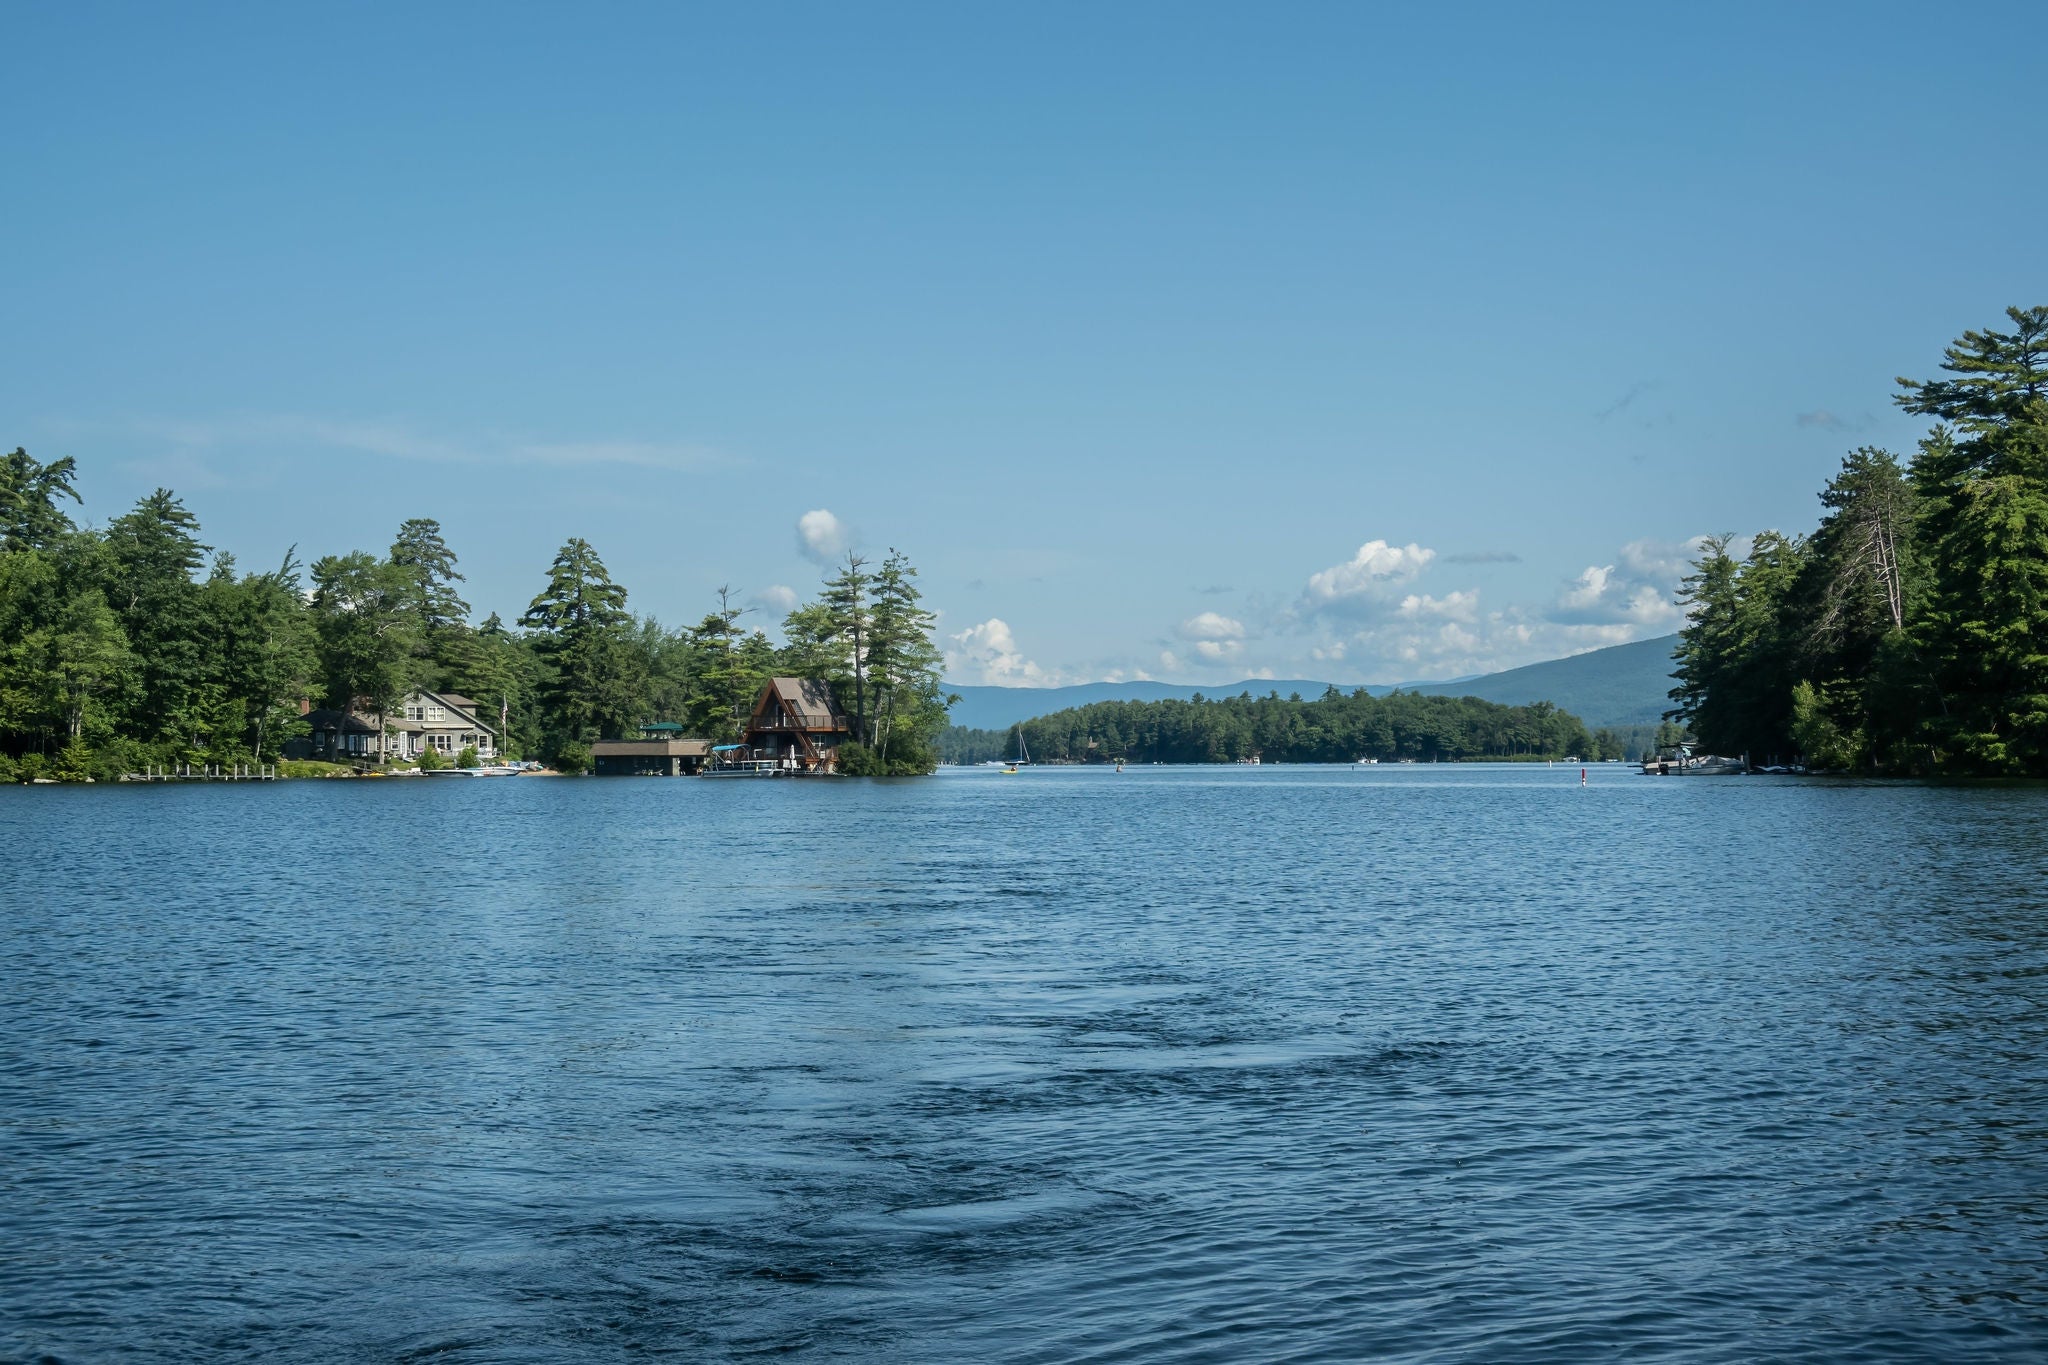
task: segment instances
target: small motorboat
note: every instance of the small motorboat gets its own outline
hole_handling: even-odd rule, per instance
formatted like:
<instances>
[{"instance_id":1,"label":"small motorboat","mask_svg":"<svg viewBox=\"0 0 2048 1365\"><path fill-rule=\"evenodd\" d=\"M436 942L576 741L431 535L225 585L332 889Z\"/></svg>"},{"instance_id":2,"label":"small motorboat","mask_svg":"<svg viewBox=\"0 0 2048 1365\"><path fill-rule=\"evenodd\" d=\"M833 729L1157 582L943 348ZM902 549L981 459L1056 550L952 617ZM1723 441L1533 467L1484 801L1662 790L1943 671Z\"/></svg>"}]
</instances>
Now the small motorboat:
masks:
<instances>
[{"instance_id":1,"label":"small motorboat","mask_svg":"<svg viewBox=\"0 0 2048 1365\"><path fill-rule=\"evenodd\" d=\"M1743 775L1749 770L1746 758L1694 754L1687 746L1680 746L1676 751L1645 757L1642 764L1642 771L1645 775L1666 776L1696 776Z\"/></svg>"}]
</instances>

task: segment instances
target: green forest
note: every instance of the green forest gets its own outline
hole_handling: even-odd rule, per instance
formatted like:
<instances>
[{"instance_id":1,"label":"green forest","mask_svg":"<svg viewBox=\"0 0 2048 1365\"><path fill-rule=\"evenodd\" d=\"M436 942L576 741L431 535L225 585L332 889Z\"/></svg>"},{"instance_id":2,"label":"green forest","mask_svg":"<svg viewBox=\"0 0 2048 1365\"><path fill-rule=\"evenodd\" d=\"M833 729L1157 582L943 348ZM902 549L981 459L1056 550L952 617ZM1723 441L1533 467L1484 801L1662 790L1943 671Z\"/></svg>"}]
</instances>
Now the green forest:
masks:
<instances>
[{"instance_id":1,"label":"green forest","mask_svg":"<svg viewBox=\"0 0 2048 1365\"><path fill-rule=\"evenodd\" d=\"M1331 687L1319 698L1241 695L1220 699L1100 702L1029 720L1007 731L951 728L940 737L943 761L962 764L1017 757L1021 737L1033 762L1223 763L1258 757L1262 762L1315 763L1348 762L1363 759L1434 761L1574 758L1589 761L1624 757L1624 737L1609 729L1590 734L1578 718L1546 702L1511 707L1467 697L1447 697L1398 692L1379 698Z\"/></svg>"},{"instance_id":2,"label":"green forest","mask_svg":"<svg viewBox=\"0 0 2048 1365\"><path fill-rule=\"evenodd\" d=\"M894 549L877 565L852 554L782 623L783 645L746 626L728 588L698 623L677 630L629 610L627 596L588 541L571 538L556 555L530 605L517 621L472 620L457 557L432 519L405 520L386 552L354 551L303 563L291 551L273 568L245 572L231 553L204 544L199 520L171 491L159 489L100 529L74 521L76 465L70 457L42 463L20 448L0 459L0 780L109 780L148 766L274 763L303 728L300 701L381 714L416 686L475 698L489 724L507 716L506 752L580 772L592 741L631 733L649 720L681 721L696 736L735 739L765 678L786 674L830 681L855 726L856 740L841 750L840 771L858 775L931 772L947 708L931 626L909 559Z\"/></svg>"},{"instance_id":3,"label":"green forest","mask_svg":"<svg viewBox=\"0 0 2048 1365\"><path fill-rule=\"evenodd\" d=\"M1869 446L1852 451L1820 496L1825 515L1809 537L1762 531L1738 558L1731 535L1711 538L1680 593L1689 618L1678 652L1674 711L1706 750L1762 760L1797 756L1818 769L1900 774L2048 776L2048 307L2007 309L2008 330L1969 331L1947 348L1937 380L1898 379L1897 405L1935 422L1909 458Z\"/></svg>"}]
</instances>

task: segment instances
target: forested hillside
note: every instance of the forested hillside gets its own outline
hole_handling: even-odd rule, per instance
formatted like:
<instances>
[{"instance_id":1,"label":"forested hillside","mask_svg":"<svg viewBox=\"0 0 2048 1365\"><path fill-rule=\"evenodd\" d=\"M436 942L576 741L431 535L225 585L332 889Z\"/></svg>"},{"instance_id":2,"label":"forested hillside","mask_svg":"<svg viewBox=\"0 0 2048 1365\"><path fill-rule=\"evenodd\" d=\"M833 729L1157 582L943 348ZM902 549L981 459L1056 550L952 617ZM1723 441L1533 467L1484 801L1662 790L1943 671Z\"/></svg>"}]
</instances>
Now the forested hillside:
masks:
<instances>
[{"instance_id":1,"label":"forested hillside","mask_svg":"<svg viewBox=\"0 0 2048 1365\"><path fill-rule=\"evenodd\" d=\"M1898 405L1936 422L1909 459L1870 447L1852 451L1820 497L1826 513L1811 537L1761 531L1738 559L1728 536L1712 540L1682 589L1690 619L1679 648L1677 711L1707 749L1756 757L1801 755L1818 767L1885 772L2048 776L2048 307L2007 310L2012 330L1968 331L1945 351L1942 380L1899 380Z\"/></svg>"},{"instance_id":2,"label":"forested hillside","mask_svg":"<svg viewBox=\"0 0 2048 1365\"><path fill-rule=\"evenodd\" d=\"M1653 733L1668 706L1677 635L1608 647L1455 682L1363 685L1363 690L1376 697L1397 690L1444 696L1472 696L1509 705L1528 705L1542 700L1582 717L1590 725ZM1269 691L1318 696L1333 684L1348 693L1360 687L1323 681L1247 680L1221 687L1173 684L1139 680L1037 688L946 684L961 699L950 712L955 726L1003 730L1023 720L1105 701L1191 700L1195 695L1226 696L1247 690L1262 695Z\"/></svg>"},{"instance_id":3,"label":"forested hillside","mask_svg":"<svg viewBox=\"0 0 2048 1365\"><path fill-rule=\"evenodd\" d=\"M1008 731L953 729L941 736L942 755L947 762L970 763L1017 756L1020 736L1038 762L1218 763L1258 757L1263 762L1350 762L1361 758L1439 760L1578 757L1588 761L1623 755L1623 738L1608 729L1591 735L1578 718L1547 703L1510 707L1471 698L1435 697L1403 692L1375 698L1361 689L1349 694L1332 687L1316 700L1244 693L1234 698L1097 703L1026 721Z\"/></svg>"},{"instance_id":4,"label":"forested hillside","mask_svg":"<svg viewBox=\"0 0 2048 1365\"><path fill-rule=\"evenodd\" d=\"M1469 696L1510 705L1525 705L1543 699L1585 718L1589 724L1619 727L1657 726L1668 706L1679 636L1667 636L1603 648L1453 683L1419 684L1410 689L1429 695Z\"/></svg>"},{"instance_id":5,"label":"forested hillside","mask_svg":"<svg viewBox=\"0 0 2048 1365\"><path fill-rule=\"evenodd\" d=\"M776 673L829 680L855 722L858 742L841 751L842 772L928 772L946 716L931 625L908 558L893 550L877 567L851 554L813 601L788 614L781 648L759 630L746 630L727 590L698 624L676 630L629 610L627 593L586 540L566 542L519 622L473 621L456 555L432 519L404 521L387 551L328 555L306 566L291 552L275 568L244 572L231 554L202 543L199 521L171 491L159 489L101 530L80 528L67 512L78 500L72 459L40 463L20 448L0 459L0 780L109 778L147 765L273 763L287 740L304 731L300 701L383 714L416 686L475 698L487 723L509 716L506 750L580 770L593 740L629 733L646 720L678 720L703 737L734 739L763 680Z\"/></svg>"}]
</instances>

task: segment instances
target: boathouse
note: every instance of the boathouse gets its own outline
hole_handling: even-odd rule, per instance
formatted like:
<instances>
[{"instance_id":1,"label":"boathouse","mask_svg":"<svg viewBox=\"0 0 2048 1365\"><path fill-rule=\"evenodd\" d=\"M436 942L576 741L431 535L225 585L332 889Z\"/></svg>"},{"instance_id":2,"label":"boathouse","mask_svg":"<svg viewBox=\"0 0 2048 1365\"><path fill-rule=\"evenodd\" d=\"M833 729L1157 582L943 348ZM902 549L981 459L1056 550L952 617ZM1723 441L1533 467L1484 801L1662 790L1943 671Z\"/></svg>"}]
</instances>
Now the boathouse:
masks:
<instances>
[{"instance_id":1,"label":"boathouse","mask_svg":"<svg viewBox=\"0 0 2048 1365\"><path fill-rule=\"evenodd\" d=\"M830 772L836 770L837 750L851 735L851 722L835 701L830 685L822 680L779 677L770 679L759 694L747 726L745 741L757 758L774 760L805 772Z\"/></svg>"},{"instance_id":2,"label":"boathouse","mask_svg":"<svg viewBox=\"0 0 2048 1365\"><path fill-rule=\"evenodd\" d=\"M638 738L596 741L591 747L593 769L597 775L628 776L684 776L700 772L710 754L710 741L683 736L683 726L673 722L653 722L640 726Z\"/></svg>"}]
</instances>

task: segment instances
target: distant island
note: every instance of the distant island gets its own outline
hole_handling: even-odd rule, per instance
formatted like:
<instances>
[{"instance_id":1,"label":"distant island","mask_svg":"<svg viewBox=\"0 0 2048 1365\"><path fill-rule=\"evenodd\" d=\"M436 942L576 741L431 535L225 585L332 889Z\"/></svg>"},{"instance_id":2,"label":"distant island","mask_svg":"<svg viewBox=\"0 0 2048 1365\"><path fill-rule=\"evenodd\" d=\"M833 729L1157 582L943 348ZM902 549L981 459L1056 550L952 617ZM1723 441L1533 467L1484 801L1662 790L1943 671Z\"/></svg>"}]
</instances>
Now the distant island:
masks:
<instances>
[{"instance_id":1,"label":"distant island","mask_svg":"<svg viewBox=\"0 0 2048 1365\"><path fill-rule=\"evenodd\" d=\"M1575 745L1566 737L1551 758L1584 753L1632 759L1676 737L1666 722L1678 635L1604 648L1460 681L1395 685L1344 685L1325 681L1249 679L1221 686L1198 687L1144 680L1037 688L945 684L960 699L951 709L952 728L941 737L941 752L950 763L1014 756L1013 732L1022 723L1087 711L1089 723L1115 724L1118 735L1130 733L1132 713L1097 710L1101 703L1148 703L1227 698L1271 701L1293 697L1321 699L1332 691L1383 698L1396 692L1415 697L1476 699L1510 709L1545 704L1579 722L1588 739ZM1498 745L1480 736L1501 733L1493 720L1470 728L1461 719L1456 742L1344 753L1324 745L1329 757L1314 760L1276 757L1276 761L1347 761L1362 757L1421 757L1424 752L1454 752L1459 756L1492 757L1531 756L1518 739ZM1368 728L1353 735L1340 723L1336 731L1363 744L1376 732ZM1029 737L1033 753L1041 752L1037 729Z\"/></svg>"},{"instance_id":2,"label":"distant island","mask_svg":"<svg viewBox=\"0 0 2048 1365\"><path fill-rule=\"evenodd\" d=\"M1431 696L1402 691L1375 698L1362 688L1348 694L1333 686L1313 700L1272 692L1214 699L1097 702L1025 721L1007 731L951 728L939 738L944 762L966 765L1028 754L1041 763L1221 763L1225 762L1334 763L1372 761L1552 760L1570 758L1590 762L1627 757L1628 739L1610 728L1589 732L1581 719L1546 702L1513 707L1472 697Z\"/></svg>"},{"instance_id":3,"label":"distant island","mask_svg":"<svg viewBox=\"0 0 2048 1365\"><path fill-rule=\"evenodd\" d=\"M1317 697L1333 686L1347 693L1361 689L1376 697L1399 691L1436 696L1470 696L1507 705L1526 705L1545 700L1582 718L1588 726L1622 729L1655 728L1669 709L1678 634L1602 648L1476 677L1439 682L1351 683L1330 679L1245 679L1217 685L1186 685L1147 680L1089 683L1043 688L945 683L946 690L960 697L949 712L952 725L973 729L1005 729L1022 721L1101 701L1188 700L1199 694L1214 698L1272 692Z\"/></svg>"}]
</instances>

